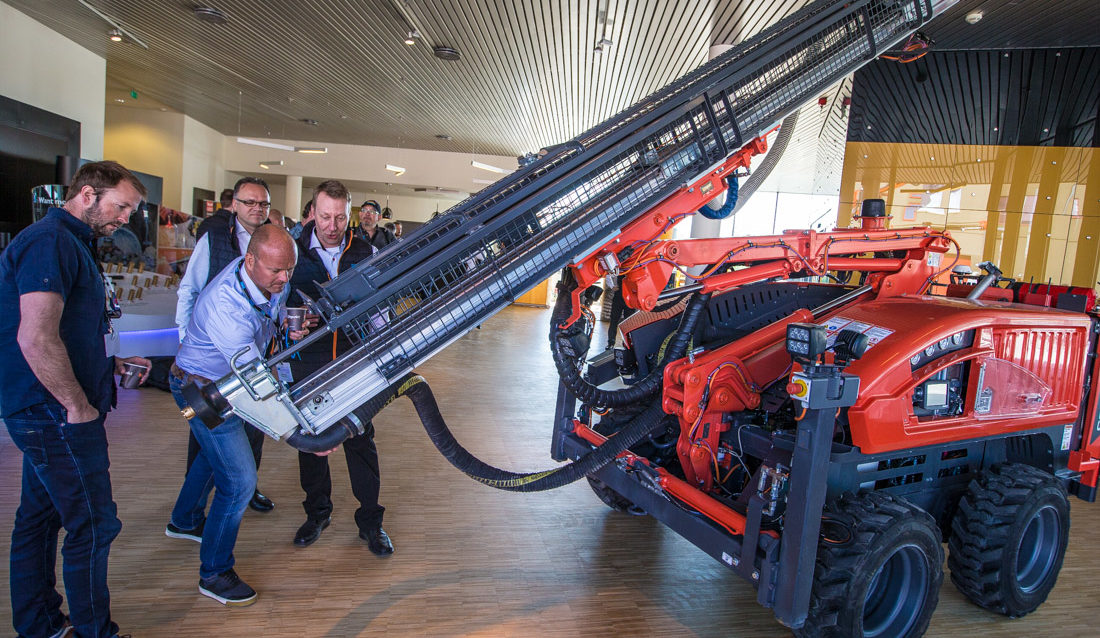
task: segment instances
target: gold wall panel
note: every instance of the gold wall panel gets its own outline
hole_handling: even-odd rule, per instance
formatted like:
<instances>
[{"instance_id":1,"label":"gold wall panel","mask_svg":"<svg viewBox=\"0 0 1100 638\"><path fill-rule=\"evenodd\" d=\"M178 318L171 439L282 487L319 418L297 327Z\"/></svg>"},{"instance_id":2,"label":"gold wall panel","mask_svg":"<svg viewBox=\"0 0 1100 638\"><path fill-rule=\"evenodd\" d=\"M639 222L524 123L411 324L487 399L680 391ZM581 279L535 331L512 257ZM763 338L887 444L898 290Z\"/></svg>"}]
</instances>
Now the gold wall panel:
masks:
<instances>
[{"instance_id":1,"label":"gold wall panel","mask_svg":"<svg viewBox=\"0 0 1100 638\"><path fill-rule=\"evenodd\" d=\"M848 142L846 148L838 217L839 226L848 226L866 198L886 199L891 228L925 225L950 232L961 248L962 263L994 262L1010 278L1096 287L1100 274L1100 149L1091 148L942 145Z\"/></svg>"}]
</instances>

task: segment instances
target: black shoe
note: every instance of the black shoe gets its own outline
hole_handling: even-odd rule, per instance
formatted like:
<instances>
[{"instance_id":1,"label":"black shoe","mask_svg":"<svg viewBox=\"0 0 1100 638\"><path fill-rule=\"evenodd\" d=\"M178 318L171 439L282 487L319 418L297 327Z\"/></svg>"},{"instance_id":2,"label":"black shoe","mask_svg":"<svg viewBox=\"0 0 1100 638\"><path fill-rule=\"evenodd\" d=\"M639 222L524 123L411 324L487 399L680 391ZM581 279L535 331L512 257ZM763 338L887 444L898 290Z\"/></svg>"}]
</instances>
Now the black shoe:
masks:
<instances>
[{"instance_id":1,"label":"black shoe","mask_svg":"<svg viewBox=\"0 0 1100 638\"><path fill-rule=\"evenodd\" d=\"M254 493L252 498L249 503L250 508L258 512L269 512L276 506L272 501L257 490Z\"/></svg>"},{"instance_id":2,"label":"black shoe","mask_svg":"<svg viewBox=\"0 0 1100 638\"><path fill-rule=\"evenodd\" d=\"M369 550L376 555L381 556L386 556L394 553L394 547L390 539L384 530L379 525L379 527L359 532L359 537L367 542Z\"/></svg>"},{"instance_id":3,"label":"black shoe","mask_svg":"<svg viewBox=\"0 0 1100 638\"><path fill-rule=\"evenodd\" d=\"M166 536L174 538L186 539L201 543L205 520L193 529L186 529L180 528L169 522L166 527L165 532Z\"/></svg>"},{"instance_id":4,"label":"black shoe","mask_svg":"<svg viewBox=\"0 0 1100 638\"><path fill-rule=\"evenodd\" d=\"M72 634L73 628L67 616L64 619L63 625L58 631L53 634L51 634L50 638L69 638Z\"/></svg>"},{"instance_id":5,"label":"black shoe","mask_svg":"<svg viewBox=\"0 0 1100 638\"><path fill-rule=\"evenodd\" d=\"M199 592L227 606L234 607L241 607L250 605L256 601L257 594L254 590L240 579L232 568L220 574L208 579L200 579Z\"/></svg>"},{"instance_id":6,"label":"black shoe","mask_svg":"<svg viewBox=\"0 0 1100 638\"><path fill-rule=\"evenodd\" d=\"M307 519L297 531L293 540L294 545L300 547L305 547L315 542L320 536L322 531L330 525L331 519L329 516L322 520Z\"/></svg>"}]
</instances>

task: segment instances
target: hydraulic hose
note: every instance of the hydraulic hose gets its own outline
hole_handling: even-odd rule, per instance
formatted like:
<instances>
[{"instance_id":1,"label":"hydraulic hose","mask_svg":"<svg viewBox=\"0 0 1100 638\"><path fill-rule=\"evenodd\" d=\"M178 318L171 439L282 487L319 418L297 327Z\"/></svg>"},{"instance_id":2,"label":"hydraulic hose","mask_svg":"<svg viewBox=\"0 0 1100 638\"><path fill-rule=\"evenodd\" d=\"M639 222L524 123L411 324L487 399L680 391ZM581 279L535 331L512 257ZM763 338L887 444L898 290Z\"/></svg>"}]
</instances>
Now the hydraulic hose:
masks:
<instances>
[{"instance_id":1,"label":"hydraulic hose","mask_svg":"<svg viewBox=\"0 0 1100 638\"><path fill-rule=\"evenodd\" d=\"M351 415L342 419L316 436L300 429L286 438L288 444L302 452L314 453L332 450L346 440L363 432L363 424L371 420L385 407L400 395L400 390L407 378L403 378L389 386L384 391L352 411Z\"/></svg>"},{"instance_id":2,"label":"hydraulic hose","mask_svg":"<svg viewBox=\"0 0 1100 638\"><path fill-rule=\"evenodd\" d=\"M656 401L602 445L571 463L549 470L526 473L512 472L494 467L478 459L459 443L446 425L430 387L422 377L410 373L373 399L354 411L357 419L370 420L387 405L399 396L407 396L412 402L432 443L451 464L471 478L496 489L519 492L532 492L554 489L573 482L599 469L611 461L621 452L659 430L666 415L661 408L660 401ZM299 431L287 438L287 443L304 452L318 452L332 449L351 436L361 432L350 420L343 420L315 437Z\"/></svg>"},{"instance_id":3,"label":"hydraulic hose","mask_svg":"<svg viewBox=\"0 0 1100 638\"><path fill-rule=\"evenodd\" d=\"M412 401L432 442L444 457L455 467L477 481L494 488L517 492L532 492L554 489L573 482L599 469L614 459L618 454L649 436L653 431L661 428L665 416L660 401L656 401L602 445L571 463L549 470L527 473L517 473L490 466L475 457L458 443L444 422L430 388L423 378L417 376L409 380L409 387L403 391Z\"/></svg>"},{"instance_id":4,"label":"hydraulic hose","mask_svg":"<svg viewBox=\"0 0 1100 638\"><path fill-rule=\"evenodd\" d=\"M571 357L562 350L561 342L564 337L560 325L572 314L572 296L567 284L560 287L557 302L551 317L550 339L552 355L561 380L574 396L593 407L612 408L634 404L659 391L663 380L663 372L668 363L684 356L699 319L706 307L711 295L707 293L694 295L683 312L679 326L665 349L659 364L644 378L628 388L612 390L603 390L583 378L576 361L584 356L583 352Z\"/></svg>"},{"instance_id":5,"label":"hydraulic hose","mask_svg":"<svg viewBox=\"0 0 1100 638\"><path fill-rule=\"evenodd\" d=\"M791 115L784 119L774 142L757 169L741 186L733 210L733 214L739 212L773 171L778 164L794 134L798 118L799 111L795 110Z\"/></svg>"}]
</instances>

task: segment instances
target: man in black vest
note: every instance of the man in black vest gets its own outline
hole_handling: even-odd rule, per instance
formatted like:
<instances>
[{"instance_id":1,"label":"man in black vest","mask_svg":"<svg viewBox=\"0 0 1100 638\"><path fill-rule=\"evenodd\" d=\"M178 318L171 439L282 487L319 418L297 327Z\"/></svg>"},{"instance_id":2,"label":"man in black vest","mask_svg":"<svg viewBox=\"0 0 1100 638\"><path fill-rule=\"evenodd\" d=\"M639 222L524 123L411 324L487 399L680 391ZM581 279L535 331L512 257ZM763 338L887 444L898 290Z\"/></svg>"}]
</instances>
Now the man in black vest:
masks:
<instances>
[{"instance_id":1,"label":"man in black vest","mask_svg":"<svg viewBox=\"0 0 1100 638\"><path fill-rule=\"evenodd\" d=\"M271 204L268 186L264 180L252 177L244 177L237 181L233 189L231 206L204 220L198 230L198 240L179 286L176 319L181 343L190 319L192 310L200 292L227 264L244 255L253 232L267 221ZM258 468L260 464L264 435L254 427L246 424L245 430ZM273 509L274 503L257 489L249 505L254 511L265 512ZM199 445L193 435L189 435L187 463L185 471L189 470L199 451Z\"/></svg>"},{"instance_id":2,"label":"man in black vest","mask_svg":"<svg viewBox=\"0 0 1100 638\"><path fill-rule=\"evenodd\" d=\"M313 299L321 297L317 282L326 282L361 261L369 258L374 252L372 245L349 230L350 194L344 185L334 179L320 184L314 191L313 220L305 224L298 240L299 260L291 281L292 290L300 290ZM347 440L343 444L353 492L360 505L354 516L361 538L366 542L371 552L379 556L392 555L394 548L382 525L384 507L378 504L380 481L378 455L373 438L375 429L368 418L361 418L365 423L365 433ZM330 523L332 510L330 473L327 456L299 452L300 481L306 495L303 505L308 519L298 530L293 541L296 546L304 547L313 543ZM290 360L293 380L303 379L351 348L351 343L341 330L330 338L322 339L300 351L299 358Z\"/></svg>"},{"instance_id":3,"label":"man in black vest","mask_svg":"<svg viewBox=\"0 0 1100 638\"><path fill-rule=\"evenodd\" d=\"M360 208L360 221L359 232L364 239L377 249L381 249L396 240L393 232L379 225L380 213L379 204L373 200L366 200Z\"/></svg>"}]
</instances>

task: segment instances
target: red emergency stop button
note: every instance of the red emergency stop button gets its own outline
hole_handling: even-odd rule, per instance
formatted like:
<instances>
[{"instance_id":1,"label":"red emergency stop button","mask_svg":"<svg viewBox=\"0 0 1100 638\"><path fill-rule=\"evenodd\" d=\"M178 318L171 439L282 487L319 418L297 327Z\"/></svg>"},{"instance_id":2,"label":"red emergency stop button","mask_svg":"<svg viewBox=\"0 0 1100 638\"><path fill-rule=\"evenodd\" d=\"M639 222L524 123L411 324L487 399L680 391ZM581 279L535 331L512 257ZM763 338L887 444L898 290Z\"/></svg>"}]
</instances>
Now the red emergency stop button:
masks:
<instances>
[{"instance_id":1,"label":"red emergency stop button","mask_svg":"<svg viewBox=\"0 0 1100 638\"><path fill-rule=\"evenodd\" d=\"M802 398L806 396L808 389L807 383L801 379L793 379L786 387L789 396L796 398Z\"/></svg>"}]
</instances>

